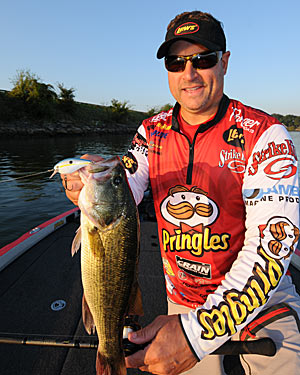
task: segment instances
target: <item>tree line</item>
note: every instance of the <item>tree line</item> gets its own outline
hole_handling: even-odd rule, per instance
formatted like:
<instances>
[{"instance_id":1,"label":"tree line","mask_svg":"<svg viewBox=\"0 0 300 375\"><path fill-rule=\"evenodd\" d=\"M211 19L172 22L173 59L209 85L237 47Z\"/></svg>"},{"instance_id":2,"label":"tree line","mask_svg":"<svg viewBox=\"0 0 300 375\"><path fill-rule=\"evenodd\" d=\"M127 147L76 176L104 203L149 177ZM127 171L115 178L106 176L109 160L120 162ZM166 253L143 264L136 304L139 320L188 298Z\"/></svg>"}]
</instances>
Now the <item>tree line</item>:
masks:
<instances>
[{"instance_id":1,"label":"tree line","mask_svg":"<svg viewBox=\"0 0 300 375\"><path fill-rule=\"evenodd\" d=\"M122 102L112 98L110 106L106 106L83 103L75 101L75 89L72 87L68 88L62 83L57 83L55 88L52 84L43 83L38 76L27 70L22 70L17 72L16 76L11 80L13 87L10 91L0 90L0 121L10 121L16 120L53 121L69 120L75 122L95 123L96 124L113 122L122 123L126 123L130 121L142 121L146 116L144 112L133 111L131 107L127 101Z\"/></svg>"},{"instance_id":2,"label":"tree line","mask_svg":"<svg viewBox=\"0 0 300 375\"><path fill-rule=\"evenodd\" d=\"M103 122L107 123L112 122L125 123L132 122L137 123L160 112L169 110L172 106L171 104L166 104L160 107L152 107L146 112L134 111L128 101L121 102L116 99L112 99L109 106L98 105L82 103L75 101L75 89L72 87L68 88L62 83L57 83L57 88L50 84L44 83L36 74L32 73L28 70L20 70L12 80L13 87L11 91L0 90L0 120L5 121L9 121L26 119L41 120L64 120L92 122L96 124ZM300 116L290 114L284 115L274 113L273 115L291 131L296 130L300 130Z\"/></svg>"}]
</instances>

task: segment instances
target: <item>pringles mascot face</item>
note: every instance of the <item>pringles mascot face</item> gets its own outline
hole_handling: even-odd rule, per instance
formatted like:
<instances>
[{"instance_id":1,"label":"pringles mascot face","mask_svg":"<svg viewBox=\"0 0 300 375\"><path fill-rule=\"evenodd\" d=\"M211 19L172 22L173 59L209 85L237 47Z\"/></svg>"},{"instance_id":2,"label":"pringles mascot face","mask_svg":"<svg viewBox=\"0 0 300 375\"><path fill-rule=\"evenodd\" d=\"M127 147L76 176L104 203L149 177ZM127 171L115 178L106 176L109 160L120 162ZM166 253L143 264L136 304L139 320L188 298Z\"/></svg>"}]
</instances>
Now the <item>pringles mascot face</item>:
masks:
<instances>
[{"instance_id":1,"label":"pringles mascot face","mask_svg":"<svg viewBox=\"0 0 300 375\"><path fill-rule=\"evenodd\" d=\"M217 219L219 212L218 208L214 201L207 197L207 194L202 190L196 187L194 187L190 190L183 186L178 185L169 189L168 196L161 202L161 212L164 219L180 228L181 223L194 227L201 224L205 226L212 224Z\"/></svg>"},{"instance_id":2,"label":"pringles mascot face","mask_svg":"<svg viewBox=\"0 0 300 375\"><path fill-rule=\"evenodd\" d=\"M290 222L287 218L281 217L273 217L268 221L266 225L259 225L260 236L260 240L261 246L268 255L275 259L287 258L294 252L294 247L297 243L299 238L299 229Z\"/></svg>"}]
</instances>

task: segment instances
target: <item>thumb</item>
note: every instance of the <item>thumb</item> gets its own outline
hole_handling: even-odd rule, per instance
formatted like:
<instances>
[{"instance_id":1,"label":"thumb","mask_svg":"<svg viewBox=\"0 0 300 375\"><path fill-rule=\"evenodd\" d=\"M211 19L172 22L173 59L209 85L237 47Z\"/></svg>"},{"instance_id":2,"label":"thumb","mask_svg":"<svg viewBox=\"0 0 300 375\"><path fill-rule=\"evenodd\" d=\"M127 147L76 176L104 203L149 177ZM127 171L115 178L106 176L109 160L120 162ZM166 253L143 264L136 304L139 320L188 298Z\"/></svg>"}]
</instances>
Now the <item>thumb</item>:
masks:
<instances>
[{"instance_id":1,"label":"thumb","mask_svg":"<svg viewBox=\"0 0 300 375\"><path fill-rule=\"evenodd\" d=\"M137 344L143 344L151 341L155 336L157 331L151 327L151 325L150 325L146 327L145 327L138 331L132 332L131 331L128 335L129 342L130 341Z\"/></svg>"},{"instance_id":2,"label":"thumb","mask_svg":"<svg viewBox=\"0 0 300 375\"><path fill-rule=\"evenodd\" d=\"M133 342L137 344L143 344L152 341L162 326L164 322L163 316L158 316L152 323L145 327L140 330L133 332L129 332L128 337L129 341Z\"/></svg>"}]
</instances>

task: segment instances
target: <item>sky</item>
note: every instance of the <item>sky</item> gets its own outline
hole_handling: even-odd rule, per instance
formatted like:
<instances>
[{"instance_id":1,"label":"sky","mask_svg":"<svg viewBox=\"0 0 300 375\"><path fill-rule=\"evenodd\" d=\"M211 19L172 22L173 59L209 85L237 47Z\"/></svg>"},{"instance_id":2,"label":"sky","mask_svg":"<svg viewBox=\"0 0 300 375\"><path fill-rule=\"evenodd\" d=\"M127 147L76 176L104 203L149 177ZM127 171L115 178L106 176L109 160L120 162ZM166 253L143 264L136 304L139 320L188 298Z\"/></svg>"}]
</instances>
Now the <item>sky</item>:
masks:
<instances>
[{"instance_id":1,"label":"sky","mask_svg":"<svg viewBox=\"0 0 300 375\"><path fill-rule=\"evenodd\" d=\"M105 105L110 105L112 99L125 102L134 110L145 111L155 107L159 108L167 103L174 104L174 100L169 91L166 71L162 60L156 58L157 49L164 40L167 26L170 20L183 11L201 10L212 14L223 23L226 36L228 49L231 53L228 71L225 78L225 92L229 97L240 100L244 103L271 113L300 115L299 91L300 87L300 31L299 24L300 0L212 0L208 1L194 0L112 0L0 0L0 23L1 27L0 40L1 51L0 70L0 89L11 90L13 86L12 82L19 70L28 70L39 77L41 81L56 87L59 82L66 87L75 89L75 101Z\"/></svg>"}]
</instances>

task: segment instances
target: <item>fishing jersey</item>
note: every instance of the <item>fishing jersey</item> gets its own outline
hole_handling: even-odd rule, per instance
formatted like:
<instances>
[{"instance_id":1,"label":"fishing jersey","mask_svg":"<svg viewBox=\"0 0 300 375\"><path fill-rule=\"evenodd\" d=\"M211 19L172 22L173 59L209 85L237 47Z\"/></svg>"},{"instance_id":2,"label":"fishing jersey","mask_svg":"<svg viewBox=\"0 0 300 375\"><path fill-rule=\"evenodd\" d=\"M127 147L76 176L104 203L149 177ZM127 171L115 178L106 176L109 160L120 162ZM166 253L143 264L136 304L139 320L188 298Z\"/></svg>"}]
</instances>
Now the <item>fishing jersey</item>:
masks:
<instances>
[{"instance_id":1,"label":"fishing jersey","mask_svg":"<svg viewBox=\"0 0 300 375\"><path fill-rule=\"evenodd\" d=\"M127 154L123 159L131 189L138 204L141 200L150 180L154 201L167 294L172 301L194 309L188 314L181 314L181 323L192 349L200 359L214 350L253 319L265 306L286 273L292 253L296 247L299 236L299 194L296 150L288 132L277 120L263 112L245 105L224 95L214 118L198 127L192 142L180 130L178 119L180 108L178 103L170 110L143 121L136 134Z\"/></svg>"}]
</instances>

